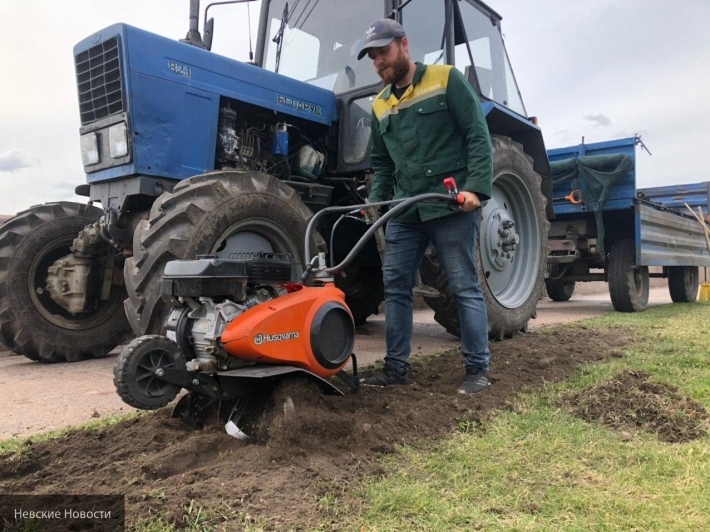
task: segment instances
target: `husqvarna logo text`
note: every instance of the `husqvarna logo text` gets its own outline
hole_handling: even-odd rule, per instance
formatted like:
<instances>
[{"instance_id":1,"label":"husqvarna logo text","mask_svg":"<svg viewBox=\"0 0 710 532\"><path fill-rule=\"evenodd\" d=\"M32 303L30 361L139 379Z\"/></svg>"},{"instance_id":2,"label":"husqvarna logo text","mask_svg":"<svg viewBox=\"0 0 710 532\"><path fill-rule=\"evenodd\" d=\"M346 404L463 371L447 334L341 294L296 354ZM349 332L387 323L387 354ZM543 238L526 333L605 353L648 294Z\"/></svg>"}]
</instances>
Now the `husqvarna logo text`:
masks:
<instances>
[{"instance_id":1,"label":"husqvarna logo text","mask_svg":"<svg viewBox=\"0 0 710 532\"><path fill-rule=\"evenodd\" d=\"M255 335L254 340L255 345L260 345L267 342L274 342L288 340L292 339L296 339L300 336L298 331L294 331L292 332L280 333L271 335L262 333Z\"/></svg>"}]
</instances>

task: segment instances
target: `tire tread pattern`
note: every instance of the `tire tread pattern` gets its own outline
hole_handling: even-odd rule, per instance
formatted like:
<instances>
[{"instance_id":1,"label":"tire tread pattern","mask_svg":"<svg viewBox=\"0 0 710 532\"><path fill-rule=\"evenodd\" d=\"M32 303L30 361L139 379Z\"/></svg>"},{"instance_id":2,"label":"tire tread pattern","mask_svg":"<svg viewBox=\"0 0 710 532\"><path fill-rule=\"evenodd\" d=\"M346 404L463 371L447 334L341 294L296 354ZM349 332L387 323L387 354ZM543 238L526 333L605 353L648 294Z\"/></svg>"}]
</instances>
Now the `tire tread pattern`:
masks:
<instances>
[{"instance_id":1,"label":"tire tread pattern","mask_svg":"<svg viewBox=\"0 0 710 532\"><path fill-rule=\"evenodd\" d=\"M260 198L270 197L289 207L305 227L313 214L301 201L298 192L274 177L263 173L248 171L208 172L183 181L176 185L172 193L164 193L153 203L149 219L140 222L134 236L134 256L126 260L124 271L128 295L125 305L126 314L136 335L156 334L161 332L166 309L161 299L161 278L166 263L172 260L194 258L187 255L194 251L204 218L217 211L233 198L255 193L261 193ZM314 237L316 249L324 249L325 243L317 232ZM300 249L302 242L296 242ZM209 252L201 249L201 253Z\"/></svg>"},{"instance_id":2,"label":"tire tread pattern","mask_svg":"<svg viewBox=\"0 0 710 532\"><path fill-rule=\"evenodd\" d=\"M131 331L120 307L110 318L110 323L87 330L86 337L77 342L75 336L62 338L62 330L33 313L22 312L12 302L13 298L22 296L11 280L11 269L28 271L30 266L25 257L17 257L16 249L27 239L35 236L38 231L51 230L50 224L69 218L79 220L82 227L98 220L102 213L98 208L72 202L59 202L37 205L19 213L0 226L0 341L15 353L35 361L50 362L76 361L103 356L131 336ZM37 334L46 327L55 327L45 334Z\"/></svg>"}]
</instances>

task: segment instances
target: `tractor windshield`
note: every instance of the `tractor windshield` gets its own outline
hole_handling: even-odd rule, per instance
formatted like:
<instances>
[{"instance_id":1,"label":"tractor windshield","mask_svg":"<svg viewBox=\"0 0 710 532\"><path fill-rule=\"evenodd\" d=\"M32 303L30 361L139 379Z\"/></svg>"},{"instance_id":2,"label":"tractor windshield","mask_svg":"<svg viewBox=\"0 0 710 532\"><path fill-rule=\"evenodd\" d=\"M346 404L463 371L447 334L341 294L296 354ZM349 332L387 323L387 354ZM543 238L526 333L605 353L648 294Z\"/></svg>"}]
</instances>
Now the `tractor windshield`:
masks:
<instances>
[{"instance_id":1,"label":"tractor windshield","mask_svg":"<svg viewBox=\"0 0 710 532\"><path fill-rule=\"evenodd\" d=\"M506 51L498 21L485 12L472 0L463 0L457 3L461 16L461 25L455 24L454 58L446 58L444 48L444 1L429 0L427 1L414 1L403 9L403 24L409 37L410 47L410 55L413 60L429 64L453 63L463 74L473 62L483 98L497 102L525 117L526 113Z\"/></svg>"},{"instance_id":2,"label":"tractor windshield","mask_svg":"<svg viewBox=\"0 0 710 532\"><path fill-rule=\"evenodd\" d=\"M372 21L384 15L383 0L361 0L344 2L340 0L272 0L269 4L266 26L267 30L263 68L340 93L380 82L370 60L357 61L357 54L361 46L364 32ZM281 44L273 39L282 33ZM285 4L289 5L284 20Z\"/></svg>"}]
</instances>

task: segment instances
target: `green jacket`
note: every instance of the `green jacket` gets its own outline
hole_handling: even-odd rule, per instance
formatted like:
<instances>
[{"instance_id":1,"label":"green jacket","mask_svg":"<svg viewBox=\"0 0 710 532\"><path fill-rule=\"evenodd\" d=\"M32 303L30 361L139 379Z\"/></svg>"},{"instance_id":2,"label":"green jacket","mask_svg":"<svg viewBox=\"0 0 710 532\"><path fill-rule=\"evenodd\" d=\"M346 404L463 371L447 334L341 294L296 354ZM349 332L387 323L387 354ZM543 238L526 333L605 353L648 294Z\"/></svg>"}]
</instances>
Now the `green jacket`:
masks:
<instances>
[{"instance_id":1,"label":"green jacket","mask_svg":"<svg viewBox=\"0 0 710 532\"><path fill-rule=\"evenodd\" d=\"M459 191L475 192L482 201L490 198L492 178L492 146L486 121L478 98L465 78L457 69L449 65L426 65L419 62L411 85L398 101L392 93L391 85L386 87L373 102L372 117L372 147L371 154L374 172L369 202L385 201L394 193L394 199L408 198L422 193L433 192L447 193L442 180L452 175L456 180ZM443 202L421 202L409 208L395 218L397 222L412 223L434 219L454 212Z\"/></svg>"}]
</instances>

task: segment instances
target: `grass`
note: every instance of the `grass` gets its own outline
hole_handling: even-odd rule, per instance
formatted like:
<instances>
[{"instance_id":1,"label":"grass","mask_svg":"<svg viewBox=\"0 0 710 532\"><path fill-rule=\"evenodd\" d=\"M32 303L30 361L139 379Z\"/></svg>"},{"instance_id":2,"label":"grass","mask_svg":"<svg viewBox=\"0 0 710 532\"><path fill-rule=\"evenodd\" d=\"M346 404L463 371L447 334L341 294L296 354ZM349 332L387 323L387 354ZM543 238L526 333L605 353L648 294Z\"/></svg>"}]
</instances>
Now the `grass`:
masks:
<instances>
[{"instance_id":1,"label":"grass","mask_svg":"<svg viewBox=\"0 0 710 532\"><path fill-rule=\"evenodd\" d=\"M685 444L663 444L653 434L618 432L573 418L556 405L563 393L592 386L626 369L643 370L651 374L653 379L678 386L680 392L710 407L710 304L660 306L639 314L614 314L585 322L590 326L629 327L645 340L624 353L624 357L585 367L574 379L549 387L540 393L519 395L511 404L511 410L497 413L490 421L480 426L465 424L450 439L436 443L429 449L402 448L385 462L386 476L366 482L357 492L363 510L344 524L342 529L375 531L404 530L538 530L542 531L607 530L710 530L710 436Z\"/></svg>"},{"instance_id":2,"label":"grass","mask_svg":"<svg viewBox=\"0 0 710 532\"><path fill-rule=\"evenodd\" d=\"M243 532L260 532L265 530L263 520L247 516L233 509L226 504L216 509L206 509L191 502L182 508L184 514L182 523L176 525L168 521L164 513L149 519L141 519L127 526L127 530L135 532L206 532L239 530Z\"/></svg>"},{"instance_id":3,"label":"grass","mask_svg":"<svg viewBox=\"0 0 710 532\"><path fill-rule=\"evenodd\" d=\"M59 429L25 437L12 438L0 441L0 456L14 453L22 450L27 447L27 443L35 443L48 440L60 438L78 430L94 430L118 424L139 417L150 414L149 412L137 411L127 413L118 415L90 421L82 424L70 426Z\"/></svg>"}]
</instances>

